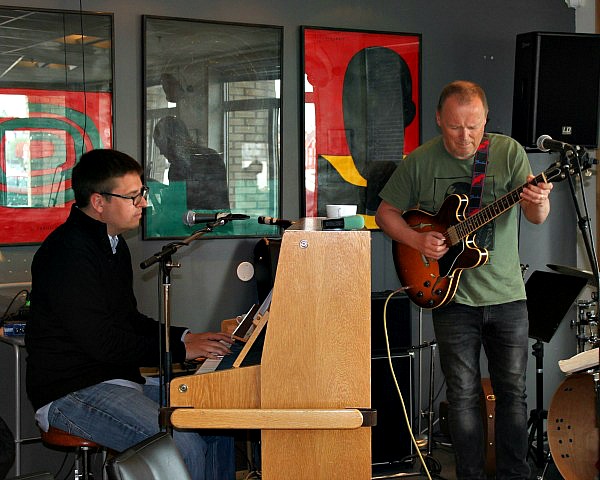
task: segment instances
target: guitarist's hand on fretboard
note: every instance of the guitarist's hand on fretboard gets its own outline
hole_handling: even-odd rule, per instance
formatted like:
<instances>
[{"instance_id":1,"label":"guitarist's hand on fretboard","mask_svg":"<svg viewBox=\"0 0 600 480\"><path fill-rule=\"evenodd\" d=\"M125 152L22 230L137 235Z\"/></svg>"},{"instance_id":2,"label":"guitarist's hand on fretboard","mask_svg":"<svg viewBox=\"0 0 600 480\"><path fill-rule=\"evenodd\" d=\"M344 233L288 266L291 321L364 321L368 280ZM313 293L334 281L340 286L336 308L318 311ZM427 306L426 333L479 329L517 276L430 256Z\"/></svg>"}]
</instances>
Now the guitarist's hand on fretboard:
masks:
<instances>
[{"instance_id":1,"label":"guitarist's hand on fretboard","mask_svg":"<svg viewBox=\"0 0 600 480\"><path fill-rule=\"evenodd\" d=\"M530 175L527 180L528 184L523 189L521 193L521 206L528 221L535 224L540 224L545 220L550 210L549 195L553 187L553 183L537 182L533 181L536 177Z\"/></svg>"}]
</instances>

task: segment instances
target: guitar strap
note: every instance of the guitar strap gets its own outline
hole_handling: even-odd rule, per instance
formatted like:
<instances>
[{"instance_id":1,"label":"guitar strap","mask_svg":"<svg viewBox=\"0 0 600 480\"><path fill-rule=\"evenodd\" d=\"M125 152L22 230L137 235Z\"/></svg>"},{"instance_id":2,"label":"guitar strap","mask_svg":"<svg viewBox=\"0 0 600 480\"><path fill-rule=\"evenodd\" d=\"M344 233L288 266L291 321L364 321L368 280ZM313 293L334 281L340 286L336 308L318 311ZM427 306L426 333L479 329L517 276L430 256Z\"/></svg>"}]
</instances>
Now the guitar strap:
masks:
<instances>
[{"instance_id":1,"label":"guitar strap","mask_svg":"<svg viewBox=\"0 0 600 480\"><path fill-rule=\"evenodd\" d=\"M470 192L467 216L470 216L476 213L481 209L481 205L488 161L489 142L489 138L485 133L478 148L474 158Z\"/></svg>"}]
</instances>

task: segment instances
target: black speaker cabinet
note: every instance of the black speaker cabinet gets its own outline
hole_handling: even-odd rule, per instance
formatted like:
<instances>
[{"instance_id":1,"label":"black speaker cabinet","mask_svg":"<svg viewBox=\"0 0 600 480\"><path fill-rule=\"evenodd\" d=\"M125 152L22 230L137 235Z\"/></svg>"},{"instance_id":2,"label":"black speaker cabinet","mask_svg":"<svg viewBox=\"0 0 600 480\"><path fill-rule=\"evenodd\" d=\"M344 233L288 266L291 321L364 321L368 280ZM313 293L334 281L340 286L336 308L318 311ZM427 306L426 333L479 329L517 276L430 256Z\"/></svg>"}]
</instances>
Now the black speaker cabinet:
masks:
<instances>
[{"instance_id":1,"label":"black speaker cabinet","mask_svg":"<svg viewBox=\"0 0 600 480\"><path fill-rule=\"evenodd\" d=\"M387 326L390 348L394 353L405 352L411 345L411 331L410 300L405 294L396 294L389 300L387 308ZM384 328L384 314L385 302L391 291L385 291L383 292L372 292L371 311L371 347L373 354L386 354L386 342Z\"/></svg>"},{"instance_id":2,"label":"black speaker cabinet","mask_svg":"<svg viewBox=\"0 0 600 480\"><path fill-rule=\"evenodd\" d=\"M526 148L533 148L540 135L548 135L554 139L567 143L587 147L598 146L600 78L600 34L586 34L538 32L530 32L517 35L516 45L513 102L512 136Z\"/></svg>"},{"instance_id":3,"label":"black speaker cabinet","mask_svg":"<svg viewBox=\"0 0 600 480\"><path fill-rule=\"evenodd\" d=\"M383 325L383 314L385 301L389 292L372 292L372 345L371 378L372 408L377 409L377 425L372 428L372 461L374 468L390 466L399 462L411 453L411 441L401 404L391 372L387 355ZM392 365L412 424L412 363L413 357L405 352L411 344L411 323L409 298L405 296L394 296L389 302L387 308L387 326L392 354Z\"/></svg>"},{"instance_id":4,"label":"black speaker cabinet","mask_svg":"<svg viewBox=\"0 0 600 480\"><path fill-rule=\"evenodd\" d=\"M372 428L372 464L386 466L400 462L411 453L411 440L401 404L390 369L387 356L377 356L372 358L372 408L377 409L377 425ZM413 408L412 401L412 356L405 354L392 354L392 363L405 404L408 415L412 425Z\"/></svg>"}]
</instances>

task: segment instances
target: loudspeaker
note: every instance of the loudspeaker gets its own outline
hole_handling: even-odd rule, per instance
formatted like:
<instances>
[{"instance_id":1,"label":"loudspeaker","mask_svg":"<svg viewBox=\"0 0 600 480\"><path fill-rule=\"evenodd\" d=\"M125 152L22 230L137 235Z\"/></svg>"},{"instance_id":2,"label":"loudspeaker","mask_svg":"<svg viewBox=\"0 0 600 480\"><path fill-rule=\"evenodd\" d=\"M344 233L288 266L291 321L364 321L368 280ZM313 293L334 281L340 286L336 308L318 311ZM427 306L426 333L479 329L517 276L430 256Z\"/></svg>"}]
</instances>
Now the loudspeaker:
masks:
<instances>
[{"instance_id":1,"label":"loudspeaker","mask_svg":"<svg viewBox=\"0 0 600 480\"><path fill-rule=\"evenodd\" d=\"M391 292L373 292L371 304L372 332L371 391L371 407L377 410L377 425L372 428L372 462L374 467L379 466L386 467L401 461L411 453L411 440L401 404L390 368L387 353L383 324L384 303ZM395 295L388 303L386 311L387 315L387 327L394 371L405 403L411 425L412 425L412 363L413 357L406 352L411 343L411 328L410 301L406 295Z\"/></svg>"},{"instance_id":2,"label":"loudspeaker","mask_svg":"<svg viewBox=\"0 0 600 480\"><path fill-rule=\"evenodd\" d=\"M390 369L387 356L373 357L371 362L372 374L372 396L371 400L372 408L377 409L377 425L372 428L372 465L387 465L400 462L411 453L411 440L403 410ZM411 426L412 424L412 356L405 354L392 354L392 364L404 401Z\"/></svg>"},{"instance_id":3,"label":"loudspeaker","mask_svg":"<svg viewBox=\"0 0 600 480\"><path fill-rule=\"evenodd\" d=\"M404 294L396 294L389 301L386 310L385 303L391 291L384 291L382 292L372 292L371 305L371 349L374 354L381 354L385 355L387 352L384 325L384 309L387 314L387 331L389 340L390 348L393 353L404 352L411 346L411 330L410 299Z\"/></svg>"},{"instance_id":4,"label":"loudspeaker","mask_svg":"<svg viewBox=\"0 0 600 480\"><path fill-rule=\"evenodd\" d=\"M530 32L517 35L516 44L512 126L512 136L526 148L535 148L537 138L544 134L565 143L587 147L594 147L598 145L600 77L600 34L586 34L538 32Z\"/></svg>"}]
</instances>

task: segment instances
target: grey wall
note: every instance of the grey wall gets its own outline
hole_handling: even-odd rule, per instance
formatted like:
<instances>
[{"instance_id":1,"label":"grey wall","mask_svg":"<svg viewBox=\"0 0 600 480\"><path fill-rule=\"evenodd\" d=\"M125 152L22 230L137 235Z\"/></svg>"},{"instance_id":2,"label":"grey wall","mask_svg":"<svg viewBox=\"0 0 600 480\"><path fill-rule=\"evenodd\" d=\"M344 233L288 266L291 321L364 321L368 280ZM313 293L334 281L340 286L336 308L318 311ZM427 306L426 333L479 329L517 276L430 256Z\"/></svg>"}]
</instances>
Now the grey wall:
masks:
<instances>
[{"instance_id":1,"label":"grey wall","mask_svg":"<svg viewBox=\"0 0 600 480\"><path fill-rule=\"evenodd\" d=\"M83 0L83 10L114 12L115 46L115 147L141 159L142 153L142 56L142 14L224 21L278 25L284 26L284 57L282 101L283 217L293 219L300 217L300 144L298 124L301 110L299 99L300 40L299 27L303 25L416 33L422 33L422 138L427 139L437 134L433 114L439 91L446 82L460 78L477 81L486 89L490 105L489 130L510 134L511 127L515 37L518 33L530 31L575 31L575 10L568 8L563 0L480 0L404 0L314 0L296 1L250 0L239 1L223 0ZM251 260L255 239L212 239L198 241L177 256L183 267L173 273L172 300L172 322L200 329L218 329L220 320L244 312L255 298L254 285L237 280L234 269L241 261ZM558 185L553 195L553 211L546 225L536 229L523 223L520 240L523 262L535 269L545 269L545 263L576 264L576 230L568 191ZM140 261L160 249L164 242L141 241L139 233L134 232L127 237L134 259L135 285L141 310L152 315L157 315L157 293L159 286L156 270L141 271L136 268ZM376 291L396 288L398 284L390 255L390 241L379 232L374 232L372 285ZM28 246L0 248L0 282L29 281L29 262L36 248ZM561 377L555 361L575 353L574 333L564 323L547 352L546 405ZM80 3L74 0L15 0L10 3L17 6L77 10ZM432 339L430 320L426 311L422 322L413 321L414 341ZM531 155L533 169L537 173L549 163L549 155ZM530 402L534 402L534 364L530 361ZM0 415L8 415L3 406Z\"/></svg>"}]
</instances>

